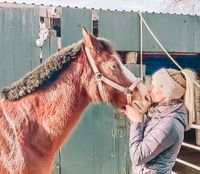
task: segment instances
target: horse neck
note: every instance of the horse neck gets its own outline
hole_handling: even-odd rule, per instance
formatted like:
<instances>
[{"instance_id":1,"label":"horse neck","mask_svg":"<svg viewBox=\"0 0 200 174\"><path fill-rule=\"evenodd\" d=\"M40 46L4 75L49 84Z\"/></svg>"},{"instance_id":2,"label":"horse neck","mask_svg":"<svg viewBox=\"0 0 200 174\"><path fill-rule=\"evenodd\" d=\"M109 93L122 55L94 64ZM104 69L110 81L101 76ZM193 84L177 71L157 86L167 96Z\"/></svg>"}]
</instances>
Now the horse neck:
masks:
<instances>
[{"instance_id":1,"label":"horse neck","mask_svg":"<svg viewBox=\"0 0 200 174\"><path fill-rule=\"evenodd\" d=\"M39 99L39 104L38 104L40 112L39 119L40 117L39 123L50 137L56 141L57 147L63 142L66 137L70 132L80 117L82 112L89 103L88 97L84 92L81 81L82 68L77 60L71 64L67 69L67 70L60 74L59 78L46 90L42 90L37 94L41 96Z\"/></svg>"},{"instance_id":2,"label":"horse neck","mask_svg":"<svg viewBox=\"0 0 200 174\"><path fill-rule=\"evenodd\" d=\"M30 142L30 144L34 144L42 151L49 153L51 150L54 154L64 140L69 134L79 119L81 114L84 109L89 103L88 97L85 94L82 88L81 78L82 72L82 68L79 64L77 60L70 64L68 68L60 74L56 81L47 87L38 90L29 95L26 96L17 101L4 101L2 106L7 115L11 117L15 120L16 128L20 131L25 131L24 139ZM20 130L22 126L24 130Z\"/></svg>"}]
</instances>

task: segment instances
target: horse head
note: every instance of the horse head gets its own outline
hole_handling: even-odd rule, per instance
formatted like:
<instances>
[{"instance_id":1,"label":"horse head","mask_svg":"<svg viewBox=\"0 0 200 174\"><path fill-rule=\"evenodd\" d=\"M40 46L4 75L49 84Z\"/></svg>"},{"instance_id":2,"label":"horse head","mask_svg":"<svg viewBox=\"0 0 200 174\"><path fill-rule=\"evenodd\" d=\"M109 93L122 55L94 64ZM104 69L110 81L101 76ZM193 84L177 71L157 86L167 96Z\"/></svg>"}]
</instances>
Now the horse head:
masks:
<instances>
[{"instance_id":1,"label":"horse head","mask_svg":"<svg viewBox=\"0 0 200 174\"><path fill-rule=\"evenodd\" d=\"M141 98L140 92L142 92L144 97L146 94L145 88L141 81L141 80L135 77L123 64L119 55L111 46L107 40L99 38L97 38L88 32L83 27L82 32L84 40L84 46L83 50L88 63L85 67L85 73L88 74L84 76L90 79L86 79L83 81L85 88L86 93L90 96L91 100L97 102L101 101L105 102L110 103L118 107L122 107L127 104L131 104L131 99L137 99ZM136 90L139 85L141 90Z\"/></svg>"}]
</instances>

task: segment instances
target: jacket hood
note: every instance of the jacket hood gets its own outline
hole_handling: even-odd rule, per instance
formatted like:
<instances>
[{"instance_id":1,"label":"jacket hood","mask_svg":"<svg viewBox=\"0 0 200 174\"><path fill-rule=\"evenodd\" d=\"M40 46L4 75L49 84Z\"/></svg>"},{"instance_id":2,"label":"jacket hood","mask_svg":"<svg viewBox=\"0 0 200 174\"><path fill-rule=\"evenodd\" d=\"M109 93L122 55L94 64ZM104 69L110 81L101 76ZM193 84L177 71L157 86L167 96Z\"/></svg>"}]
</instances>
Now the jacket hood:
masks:
<instances>
[{"instance_id":1,"label":"jacket hood","mask_svg":"<svg viewBox=\"0 0 200 174\"><path fill-rule=\"evenodd\" d=\"M185 131L189 129L189 121L188 116L189 118L188 112L184 104L182 102L182 104L177 110L178 114L175 114L175 118L180 121L183 125L185 129Z\"/></svg>"}]
</instances>

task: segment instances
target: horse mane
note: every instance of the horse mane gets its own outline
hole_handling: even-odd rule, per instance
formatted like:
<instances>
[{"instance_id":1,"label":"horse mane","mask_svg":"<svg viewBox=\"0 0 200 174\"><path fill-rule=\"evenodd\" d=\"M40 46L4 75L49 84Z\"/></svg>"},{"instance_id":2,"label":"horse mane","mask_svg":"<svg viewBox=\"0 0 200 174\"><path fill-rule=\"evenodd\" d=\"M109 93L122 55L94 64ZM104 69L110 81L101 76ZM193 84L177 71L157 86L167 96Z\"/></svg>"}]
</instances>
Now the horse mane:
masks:
<instances>
[{"instance_id":1,"label":"horse mane","mask_svg":"<svg viewBox=\"0 0 200 174\"><path fill-rule=\"evenodd\" d=\"M33 70L29 72L23 77L18 81L14 83L10 86L3 88L0 92L0 99L16 100L20 98L37 90L38 89L48 85L50 83L55 80L62 71L65 70L76 57L84 43L82 39L80 41L62 49L49 57L45 62L39 65ZM112 47L108 41L104 39L100 38L97 39L101 42L101 43L105 49L111 53L116 53L112 48Z\"/></svg>"},{"instance_id":2,"label":"horse mane","mask_svg":"<svg viewBox=\"0 0 200 174\"><path fill-rule=\"evenodd\" d=\"M0 98L3 99L16 100L28 94L33 92L40 87L47 85L46 83L50 80L51 81L55 80L55 79L60 73L64 69L69 66L71 62L75 59L77 54L81 48L83 44L83 40L80 41L62 49L49 57L45 62L39 65L33 70L29 72L23 77L18 81L13 84L12 85L2 89L0 93Z\"/></svg>"}]
</instances>

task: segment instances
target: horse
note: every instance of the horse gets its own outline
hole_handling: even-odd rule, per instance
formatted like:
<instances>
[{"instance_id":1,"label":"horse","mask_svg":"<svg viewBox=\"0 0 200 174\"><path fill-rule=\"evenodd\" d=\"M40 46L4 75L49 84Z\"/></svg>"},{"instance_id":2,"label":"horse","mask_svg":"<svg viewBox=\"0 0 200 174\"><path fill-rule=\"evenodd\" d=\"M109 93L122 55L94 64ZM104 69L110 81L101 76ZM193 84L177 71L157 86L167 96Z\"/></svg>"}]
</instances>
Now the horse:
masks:
<instances>
[{"instance_id":1,"label":"horse","mask_svg":"<svg viewBox=\"0 0 200 174\"><path fill-rule=\"evenodd\" d=\"M119 56L107 40L95 37L84 28L82 29L83 39L78 42L64 48L52 55L43 63L27 74L18 81L10 86L1 90L0 111L0 174L48 174L52 173L55 155L59 148L78 122L81 116L82 111L91 103L102 102L110 103L120 108L126 105L128 93L133 97L133 90L136 97L141 93L136 86L142 87L142 83L138 82L133 84L133 79L122 63ZM123 92L126 91L127 96Z\"/></svg>"}]
</instances>

